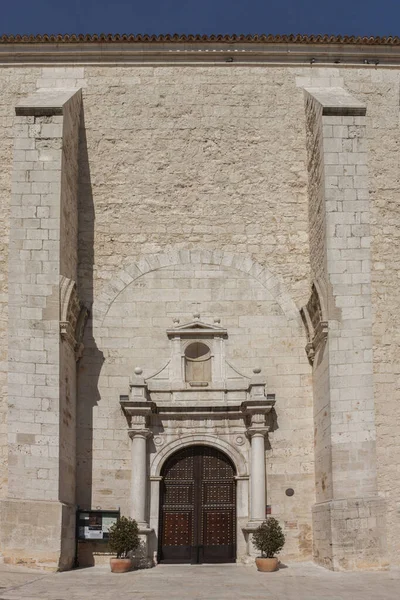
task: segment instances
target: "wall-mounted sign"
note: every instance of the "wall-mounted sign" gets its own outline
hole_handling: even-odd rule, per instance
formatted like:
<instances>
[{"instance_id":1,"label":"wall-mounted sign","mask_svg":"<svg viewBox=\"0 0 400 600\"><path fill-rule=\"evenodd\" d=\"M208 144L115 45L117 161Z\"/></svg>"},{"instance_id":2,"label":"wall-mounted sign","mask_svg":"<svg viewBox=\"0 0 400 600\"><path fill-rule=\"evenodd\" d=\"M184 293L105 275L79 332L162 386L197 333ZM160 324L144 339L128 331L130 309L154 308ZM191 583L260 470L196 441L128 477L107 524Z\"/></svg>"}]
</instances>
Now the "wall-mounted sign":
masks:
<instances>
[{"instance_id":1,"label":"wall-mounted sign","mask_svg":"<svg viewBox=\"0 0 400 600\"><path fill-rule=\"evenodd\" d=\"M120 510L112 510L108 511L104 510L91 510L89 511L77 510L77 534L78 540L98 540L107 541L109 537L109 529L120 517Z\"/></svg>"}]
</instances>

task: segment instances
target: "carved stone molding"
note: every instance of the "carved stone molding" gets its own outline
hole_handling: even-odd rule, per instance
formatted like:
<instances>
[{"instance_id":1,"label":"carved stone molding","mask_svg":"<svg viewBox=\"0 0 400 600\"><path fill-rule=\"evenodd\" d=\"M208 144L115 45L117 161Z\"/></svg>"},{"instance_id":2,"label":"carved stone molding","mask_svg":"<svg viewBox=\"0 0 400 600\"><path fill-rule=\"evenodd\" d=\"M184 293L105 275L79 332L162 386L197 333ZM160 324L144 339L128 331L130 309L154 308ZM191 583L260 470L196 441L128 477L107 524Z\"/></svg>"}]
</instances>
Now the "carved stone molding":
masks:
<instances>
[{"instance_id":1,"label":"carved stone molding","mask_svg":"<svg viewBox=\"0 0 400 600\"><path fill-rule=\"evenodd\" d=\"M139 430L133 429L129 429L128 432L129 437L132 439L135 437L141 437L145 439L151 438L154 434L148 429L143 429Z\"/></svg>"},{"instance_id":2,"label":"carved stone molding","mask_svg":"<svg viewBox=\"0 0 400 600\"><path fill-rule=\"evenodd\" d=\"M324 296L320 282L317 281L313 283L310 298L307 304L300 311L307 335L307 343L305 348L310 364L314 364L315 355L320 347L325 344L328 334L328 323L326 309L324 301Z\"/></svg>"},{"instance_id":3,"label":"carved stone molding","mask_svg":"<svg viewBox=\"0 0 400 600\"><path fill-rule=\"evenodd\" d=\"M61 338L69 344L75 353L75 357L77 361L81 358L84 346L82 341L85 327L89 314L88 308L81 303L78 296L76 282L63 276L60 279L60 332Z\"/></svg>"},{"instance_id":4,"label":"carved stone molding","mask_svg":"<svg viewBox=\"0 0 400 600\"><path fill-rule=\"evenodd\" d=\"M171 355L166 365L153 375L145 376L142 367L136 367L130 385L130 394L120 396L120 405L132 430L154 429L155 436L154 441L156 448L163 446L164 440L158 433L164 429L191 428L194 435L199 427L219 427L223 424L228 427L233 423L241 428L244 434L236 436L236 442L238 446L245 444L245 432L249 427L267 433L269 428L266 423L267 416L275 406L275 394L266 394L267 383L259 367L255 367L250 377L240 372L226 360L224 343L228 336L228 331L220 326L220 320L216 317L211 325L200 320L200 315L196 313L193 321L180 325L178 319L174 319L175 327L166 331L168 337L171 341ZM212 362L210 377L205 386L198 386L200 380L189 381L185 380L187 373L185 361L187 357L186 350L194 344L201 358L204 346L209 350ZM203 378L204 370L200 374Z\"/></svg>"},{"instance_id":5,"label":"carved stone molding","mask_svg":"<svg viewBox=\"0 0 400 600\"><path fill-rule=\"evenodd\" d=\"M250 439L254 436L261 436L265 437L268 434L269 428L270 430L269 426L259 427L255 426L251 426L246 430L246 434Z\"/></svg>"}]
</instances>

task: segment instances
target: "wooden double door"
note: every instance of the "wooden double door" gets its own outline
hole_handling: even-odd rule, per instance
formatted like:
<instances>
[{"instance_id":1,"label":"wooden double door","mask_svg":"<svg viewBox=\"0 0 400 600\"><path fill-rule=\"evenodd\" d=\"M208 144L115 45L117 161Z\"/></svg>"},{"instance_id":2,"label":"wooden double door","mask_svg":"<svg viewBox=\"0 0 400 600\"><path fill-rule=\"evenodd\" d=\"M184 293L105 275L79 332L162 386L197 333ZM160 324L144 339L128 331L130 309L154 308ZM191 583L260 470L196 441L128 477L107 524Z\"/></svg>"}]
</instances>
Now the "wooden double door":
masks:
<instances>
[{"instance_id":1,"label":"wooden double door","mask_svg":"<svg viewBox=\"0 0 400 600\"><path fill-rule=\"evenodd\" d=\"M167 563L211 563L234 562L236 557L236 495L234 469L230 461L224 454L213 448L205 446L192 446L177 452L166 462L162 474L160 512L159 561Z\"/></svg>"}]
</instances>

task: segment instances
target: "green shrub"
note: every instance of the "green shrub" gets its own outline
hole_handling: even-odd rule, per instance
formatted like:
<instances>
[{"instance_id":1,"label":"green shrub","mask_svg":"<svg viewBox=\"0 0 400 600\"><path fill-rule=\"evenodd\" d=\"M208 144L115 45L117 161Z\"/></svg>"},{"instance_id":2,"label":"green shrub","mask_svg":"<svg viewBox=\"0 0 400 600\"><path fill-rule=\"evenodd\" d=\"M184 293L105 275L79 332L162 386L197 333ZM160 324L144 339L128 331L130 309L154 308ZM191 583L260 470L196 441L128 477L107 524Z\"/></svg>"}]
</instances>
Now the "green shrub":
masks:
<instances>
[{"instance_id":1,"label":"green shrub","mask_svg":"<svg viewBox=\"0 0 400 600\"><path fill-rule=\"evenodd\" d=\"M139 547L140 541L137 522L133 519L122 516L115 524L110 527L109 532L109 544L111 551L116 553L118 558L126 558L129 552L133 551Z\"/></svg>"},{"instance_id":2,"label":"green shrub","mask_svg":"<svg viewBox=\"0 0 400 600\"><path fill-rule=\"evenodd\" d=\"M274 558L275 554L279 553L283 548L285 541L285 537L278 521L274 517L269 517L253 532L253 543L256 549L260 550L262 558Z\"/></svg>"}]
</instances>

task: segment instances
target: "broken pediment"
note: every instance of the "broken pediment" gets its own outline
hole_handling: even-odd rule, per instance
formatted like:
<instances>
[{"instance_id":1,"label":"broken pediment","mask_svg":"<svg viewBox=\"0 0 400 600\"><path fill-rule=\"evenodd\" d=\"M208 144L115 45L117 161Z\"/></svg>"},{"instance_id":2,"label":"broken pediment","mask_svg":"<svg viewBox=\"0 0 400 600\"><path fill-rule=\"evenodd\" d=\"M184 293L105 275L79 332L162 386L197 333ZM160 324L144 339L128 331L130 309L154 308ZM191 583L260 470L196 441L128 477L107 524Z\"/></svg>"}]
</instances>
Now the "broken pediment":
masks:
<instances>
[{"instance_id":1,"label":"broken pediment","mask_svg":"<svg viewBox=\"0 0 400 600\"><path fill-rule=\"evenodd\" d=\"M207 402L228 404L241 402L254 397L264 398L266 381L259 374L259 369L254 369L252 376L248 377L227 360L225 342L228 335L228 330L220 326L220 318L214 318L212 324L202 321L199 314L195 314L192 321L181 324L178 319L174 319L175 326L165 331L170 340L171 355L165 365L155 373L144 377L142 367L135 368L135 376L131 384L131 399L146 398L154 402L158 405L170 402L188 405Z\"/></svg>"}]
</instances>

